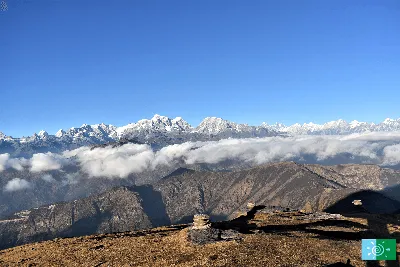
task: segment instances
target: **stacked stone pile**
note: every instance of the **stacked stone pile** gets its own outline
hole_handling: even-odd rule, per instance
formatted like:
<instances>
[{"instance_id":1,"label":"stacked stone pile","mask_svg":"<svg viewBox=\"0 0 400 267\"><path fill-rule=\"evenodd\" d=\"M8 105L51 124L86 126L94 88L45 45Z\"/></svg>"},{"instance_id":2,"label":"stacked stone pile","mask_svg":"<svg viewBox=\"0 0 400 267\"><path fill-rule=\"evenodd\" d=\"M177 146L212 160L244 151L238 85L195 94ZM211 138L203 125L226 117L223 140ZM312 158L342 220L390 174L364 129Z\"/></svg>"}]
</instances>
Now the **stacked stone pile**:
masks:
<instances>
[{"instance_id":1,"label":"stacked stone pile","mask_svg":"<svg viewBox=\"0 0 400 267\"><path fill-rule=\"evenodd\" d=\"M230 229L224 230L213 228L209 220L209 216L205 214L196 214L193 218L193 225L188 230L188 239L193 243L198 245L202 245L216 242L220 241L239 240L241 239L238 232L234 230Z\"/></svg>"},{"instance_id":2,"label":"stacked stone pile","mask_svg":"<svg viewBox=\"0 0 400 267\"><path fill-rule=\"evenodd\" d=\"M211 224L209 220L209 216L206 214L195 214L193 220L193 224L192 229L207 229L211 227Z\"/></svg>"}]
</instances>

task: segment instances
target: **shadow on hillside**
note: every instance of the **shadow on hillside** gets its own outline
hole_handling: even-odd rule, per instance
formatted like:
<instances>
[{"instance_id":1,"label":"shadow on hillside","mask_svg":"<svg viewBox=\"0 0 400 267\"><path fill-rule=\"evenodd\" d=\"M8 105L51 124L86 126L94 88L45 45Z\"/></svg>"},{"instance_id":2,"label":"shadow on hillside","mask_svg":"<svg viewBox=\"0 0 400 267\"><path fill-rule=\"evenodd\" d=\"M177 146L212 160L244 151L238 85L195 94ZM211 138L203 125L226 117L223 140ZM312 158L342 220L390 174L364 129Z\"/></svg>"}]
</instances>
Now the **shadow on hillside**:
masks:
<instances>
[{"instance_id":1,"label":"shadow on hillside","mask_svg":"<svg viewBox=\"0 0 400 267\"><path fill-rule=\"evenodd\" d=\"M256 228L259 230L266 233L281 233L297 231L314 234L318 235L314 238L322 239L341 240L358 240L362 239L364 233L362 232L333 231L329 230L329 231L318 229L315 228L334 226L336 227L349 228L347 229L355 228L368 229L365 225L355 222L337 220L329 219L331 220L319 221L310 223L306 223L295 225L270 225Z\"/></svg>"},{"instance_id":2,"label":"shadow on hillside","mask_svg":"<svg viewBox=\"0 0 400 267\"><path fill-rule=\"evenodd\" d=\"M11 233L8 239L10 241L7 243L0 243L0 250L6 249L12 247L25 244L50 240L56 238L69 238L82 236L96 234L98 229L103 221L105 221L111 218L112 214L108 212L102 213L97 211L96 215L92 217L84 218L76 221L69 227L63 231L59 233L54 233L50 231L36 234L29 236L24 239L18 239L18 233ZM34 224L34 220L30 223Z\"/></svg>"},{"instance_id":3,"label":"shadow on hillside","mask_svg":"<svg viewBox=\"0 0 400 267\"><path fill-rule=\"evenodd\" d=\"M185 216L180 219L175 223L177 224L188 224L193 222L193 215L187 215L189 216Z\"/></svg>"},{"instance_id":4,"label":"shadow on hillside","mask_svg":"<svg viewBox=\"0 0 400 267\"><path fill-rule=\"evenodd\" d=\"M253 230L257 229L257 225L254 223L250 223L251 220L253 220L257 211L264 209L267 206L261 205L259 205L254 207L245 215L243 215L239 217L229 221L215 222L212 223L213 228L219 229L222 230L235 230L239 232L244 234L248 234L252 233Z\"/></svg>"},{"instance_id":5,"label":"shadow on hillside","mask_svg":"<svg viewBox=\"0 0 400 267\"><path fill-rule=\"evenodd\" d=\"M95 216L81 219L76 221L66 230L62 232L58 235L56 236L63 237L75 237L89 235L97 233L98 230L102 222L106 221L112 218L112 214L109 212L102 212L95 210L97 211ZM32 239L36 241L37 243L37 239Z\"/></svg>"},{"instance_id":6,"label":"shadow on hillside","mask_svg":"<svg viewBox=\"0 0 400 267\"><path fill-rule=\"evenodd\" d=\"M390 238L394 239L397 237L389 233L388 224L392 224L399 225L400 223L399 217L395 215L400 214L400 202L391 198L386 196L385 193L368 190L364 190L352 194L330 206L324 211L331 213L338 213L350 217L366 219L368 224L368 231L361 238L374 239L379 239ZM384 266L393 267L400 267L398 255L396 261L386 261ZM380 266L378 261L366 261L366 267ZM391 188L391 193L399 195L400 189L400 185ZM355 205L351 203L355 200L361 200L362 205Z\"/></svg>"},{"instance_id":7,"label":"shadow on hillside","mask_svg":"<svg viewBox=\"0 0 400 267\"><path fill-rule=\"evenodd\" d=\"M212 223L213 227L222 230L235 230L243 234L249 234L257 232L272 233L288 236L293 236L290 232L299 232L310 233L316 235L314 238L335 240L358 241L362 239L397 238L389 233L387 224L392 224L399 225L400 221L396 207L400 207L400 203L377 192L367 190L352 194L329 207L325 211L329 213L337 213L349 217L366 219L369 225L366 225L356 222L337 219L328 219L307 223L302 223L295 225L284 225L280 224L263 226L259 227L254 223L251 222L254 218L257 211L263 209L265 206L256 206L244 216L229 221ZM392 267L399 267L398 257L396 261L386 261L385 266ZM378 261L365 261L366 267L380 266ZM325 227L339 227L348 229L353 231L329 230L323 229ZM355 206L352 202L356 199L362 200L363 206ZM338 262L327 266L353 266ZM354 231L354 227L359 230ZM382 207L381 211L378 207Z\"/></svg>"},{"instance_id":8,"label":"shadow on hillside","mask_svg":"<svg viewBox=\"0 0 400 267\"><path fill-rule=\"evenodd\" d=\"M108 211L104 212L101 211L97 203L93 200L92 204L97 213L93 216L90 216L86 218L82 218L75 221L75 212L76 212L75 208L72 209L71 214L72 225L67 229L53 237L75 237L89 235L97 233L102 222L110 220L112 216L111 212ZM112 232L112 228L107 231ZM37 239L32 239L35 240Z\"/></svg>"},{"instance_id":9,"label":"shadow on hillside","mask_svg":"<svg viewBox=\"0 0 400 267\"><path fill-rule=\"evenodd\" d=\"M167 213L165 205L160 192L153 189L152 185L144 185L140 186L134 186L132 191L136 191L140 196L142 200L142 205L145 212L149 218L151 222L153 227L157 227L161 226L170 225L171 221Z\"/></svg>"}]
</instances>

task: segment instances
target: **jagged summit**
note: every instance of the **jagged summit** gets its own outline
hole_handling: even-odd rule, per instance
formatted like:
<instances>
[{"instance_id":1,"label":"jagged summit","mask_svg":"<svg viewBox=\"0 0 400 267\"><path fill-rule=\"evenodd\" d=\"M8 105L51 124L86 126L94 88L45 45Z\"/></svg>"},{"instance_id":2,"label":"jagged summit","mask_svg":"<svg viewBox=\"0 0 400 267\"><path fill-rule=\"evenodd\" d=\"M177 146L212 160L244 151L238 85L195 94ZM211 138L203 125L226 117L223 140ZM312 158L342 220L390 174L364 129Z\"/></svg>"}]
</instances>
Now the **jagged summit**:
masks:
<instances>
[{"instance_id":1,"label":"jagged summit","mask_svg":"<svg viewBox=\"0 0 400 267\"><path fill-rule=\"evenodd\" d=\"M180 117L173 119L167 117L156 114L150 119L144 119L140 120L136 123L132 123L125 126L120 127L116 130L119 137L130 134L133 132L148 132L146 133L155 132L179 132L190 131L192 128L190 124L185 121Z\"/></svg>"},{"instance_id":2,"label":"jagged summit","mask_svg":"<svg viewBox=\"0 0 400 267\"><path fill-rule=\"evenodd\" d=\"M344 134L377 131L400 131L400 119L395 119L387 118L379 124L358 121L354 120L349 123L342 119L321 124L317 124L312 122L302 124L298 123L288 126L278 122L271 124L264 122L259 126L250 126L247 124L240 124L217 117L205 117L198 126L194 128L180 116L173 119L166 116L156 114L150 119L144 119L140 120L135 123L130 123L124 126L118 127L102 123L90 125L84 123L79 127L72 127L66 131L62 129L56 132L54 136L59 138L67 135L71 137L78 137L84 135L95 135L101 132L107 136L121 137L125 133L139 130L156 131L165 131L167 132L176 131L210 133L218 133L229 130L232 131L242 131L254 128L263 128L280 132L286 132L292 134ZM48 136L49 134L44 129L37 134L40 136ZM8 137L4 133L0 132L0 140Z\"/></svg>"},{"instance_id":3,"label":"jagged summit","mask_svg":"<svg viewBox=\"0 0 400 267\"><path fill-rule=\"evenodd\" d=\"M277 134L274 129L268 129L262 126L250 126L247 124L240 124L216 117L206 117L194 130L194 132L211 135L221 135L227 138L230 137L240 138L247 137L245 138L254 137L264 137L273 135Z\"/></svg>"},{"instance_id":4,"label":"jagged summit","mask_svg":"<svg viewBox=\"0 0 400 267\"><path fill-rule=\"evenodd\" d=\"M297 123L289 126L283 124L277 123L273 125L270 125L264 122L261 126L281 132L286 132L290 134L315 135L339 135L356 133L371 132L378 132L382 131L386 132L393 131L400 131L400 119L392 119L386 118L383 122L376 124L374 123L362 122L354 120L349 123L347 121L340 119L335 121L331 121L323 124L316 124L311 122L302 124Z\"/></svg>"},{"instance_id":5,"label":"jagged summit","mask_svg":"<svg viewBox=\"0 0 400 267\"><path fill-rule=\"evenodd\" d=\"M55 135L56 137L60 138L66 134L66 132L62 129L61 129L58 131L57 132Z\"/></svg>"},{"instance_id":6,"label":"jagged summit","mask_svg":"<svg viewBox=\"0 0 400 267\"><path fill-rule=\"evenodd\" d=\"M311 122L302 124L298 123L288 126L281 123L277 123L270 125L264 122L259 126L251 126L247 124L240 124L216 117L206 117L197 127L193 127L181 117L171 118L157 114L150 119L144 119L119 127L103 123L90 125L88 124L83 124L79 127L73 127L67 130L60 129L53 135L49 134L44 130L29 137L13 138L0 132L0 154L8 151L7 148L12 147L19 153L11 156L29 156L29 154L24 154L25 149L28 153L45 152L58 152L68 149L73 149L82 146L101 144L109 142L117 142L121 139L135 139L142 143L149 143L156 144L159 148L167 145L181 143L189 141L202 141L217 140L229 138L245 138L264 137L282 135L341 135L357 133L400 131L400 119L392 119L388 118L379 124L358 121L354 120L349 123L344 120L331 121L324 124L318 124Z\"/></svg>"},{"instance_id":7,"label":"jagged summit","mask_svg":"<svg viewBox=\"0 0 400 267\"><path fill-rule=\"evenodd\" d=\"M38 135L40 138L44 138L48 136L48 133L46 131L42 130L38 133Z\"/></svg>"},{"instance_id":8,"label":"jagged summit","mask_svg":"<svg viewBox=\"0 0 400 267\"><path fill-rule=\"evenodd\" d=\"M197 132L218 133L219 131L223 131L229 129L233 129L237 128L238 124L231 122L228 121L221 118L213 117L206 117L199 125L196 129Z\"/></svg>"}]
</instances>

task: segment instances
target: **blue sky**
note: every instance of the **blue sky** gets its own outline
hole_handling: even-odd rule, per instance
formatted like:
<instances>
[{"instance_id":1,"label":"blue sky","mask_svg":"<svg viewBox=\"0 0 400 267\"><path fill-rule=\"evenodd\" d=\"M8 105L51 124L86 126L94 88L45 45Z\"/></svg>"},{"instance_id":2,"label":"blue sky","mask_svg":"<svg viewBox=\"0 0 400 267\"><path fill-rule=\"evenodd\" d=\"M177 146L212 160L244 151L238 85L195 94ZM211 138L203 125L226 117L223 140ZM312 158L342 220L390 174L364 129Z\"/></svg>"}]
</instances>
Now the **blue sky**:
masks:
<instances>
[{"instance_id":1,"label":"blue sky","mask_svg":"<svg viewBox=\"0 0 400 267\"><path fill-rule=\"evenodd\" d=\"M206 116L216 116L237 122L257 125L264 121L270 123L278 121L286 124L310 122L320 123L338 119L380 122L387 117L399 118L400 80L400 0L345 0L239 1L229 0L141 1L7 0L8 11L0 11L0 131L13 136L30 135L42 129L54 134L58 129L102 122L119 126L158 114L173 117L180 116L195 126Z\"/></svg>"}]
</instances>

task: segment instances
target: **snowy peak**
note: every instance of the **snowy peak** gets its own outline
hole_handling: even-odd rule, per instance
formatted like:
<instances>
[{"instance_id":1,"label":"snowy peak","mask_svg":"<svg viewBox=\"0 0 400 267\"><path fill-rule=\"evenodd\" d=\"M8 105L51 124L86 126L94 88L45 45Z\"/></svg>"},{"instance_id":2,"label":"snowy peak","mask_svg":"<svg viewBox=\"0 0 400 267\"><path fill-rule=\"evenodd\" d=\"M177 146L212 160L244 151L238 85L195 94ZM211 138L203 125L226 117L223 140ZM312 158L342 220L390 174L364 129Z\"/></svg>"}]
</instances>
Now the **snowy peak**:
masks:
<instances>
[{"instance_id":1,"label":"snowy peak","mask_svg":"<svg viewBox=\"0 0 400 267\"><path fill-rule=\"evenodd\" d=\"M356 120L354 120L350 122L349 125L350 128L353 129L360 127L366 128L373 127L374 123L369 124L366 122L360 122Z\"/></svg>"},{"instance_id":2,"label":"snowy peak","mask_svg":"<svg viewBox=\"0 0 400 267\"><path fill-rule=\"evenodd\" d=\"M145 132L149 133L160 132L181 132L190 131L192 128L190 124L185 121L180 117L174 118L176 119L171 119L168 117L156 114L150 119L144 119L140 120L136 123L132 123L125 126L120 127L116 129L117 135L120 137L124 135L128 135L134 132Z\"/></svg>"},{"instance_id":3,"label":"snowy peak","mask_svg":"<svg viewBox=\"0 0 400 267\"><path fill-rule=\"evenodd\" d=\"M395 119L386 118L381 124L382 125L396 125L396 126L400 124L400 119L395 120Z\"/></svg>"},{"instance_id":4,"label":"snowy peak","mask_svg":"<svg viewBox=\"0 0 400 267\"><path fill-rule=\"evenodd\" d=\"M213 117L206 117L199 125L196 129L197 132L203 133L214 134L225 131L228 129L235 129L237 128L237 124L232 122L230 122L221 118Z\"/></svg>"},{"instance_id":5,"label":"snowy peak","mask_svg":"<svg viewBox=\"0 0 400 267\"><path fill-rule=\"evenodd\" d=\"M278 125L280 124L272 125L268 125L267 123L263 123L262 126L271 129L295 135L301 134L302 135L339 135L357 133L376 131L400 131L400 119L395 120L389 118L378 124L373 123L361 122L354 120L349 123L344 120L340 119L335 121L331 121L323 124L307 123L302 124L297 123L290 126Z\"/></svg>"},{"instance_id":6,"label":"snowy peak","mask_svg":"<svg viewBox=\"0 0 400 267\"><path fill-rule=\"evenodd\" d=\"M6 135L0 132L0 154L5 153L11 147L15 148L15 154L20 153L27 153L48 151L56 152L94 144L101 144L119 141L120 139L136 140L142 143L154 144L158 147L190 141L197 141L218 140L228 138L246 138L263 137L281 135L341 135L357 133L374 132L383 132L400 131L400 119L392 119L388 118L377 124L374 123L362 122L355 120L348 122L342 119L321 124L310 122L302 124L298 123L288 126L281 123L277 123L270 125L262 122L261 126L250 126L246 124L240 124L216 117L206 117L195 129L181 117L172 118L156 114L150 119L144 119L121 127L117 127L103 123L90 125L82 123L81 127L73 127L67 130L60 129L55 135L50 135L44 130L30 137L14 138Z\"/></svg>"},{"instance_id":7,"label":"snowy peak","mask_svg":"<svg viewBox=\"0 0 400 267\"><path fill-rule=\"evenodd\" d=\"M166 124L170 123L171 119L165 116L162 116L158 114L155 114L151 120L153 122L158 123L162 123Z\"/></svg>"},{"instance_id":8,"label":"snowy peak","mask_svg":"<svg viewBox=\"0 0 400 267\"><path fill-rule=\"evenodd\" d=\"M261 125L261 127L269 129L272 129L278 131L282 129L286 128L286 125L277 122L274 124L269 125L268 123L264 122Z\"/></svg>"},{"instance_id":9,"label":"snowy peak","mask_svg":"<svg viewBox=\"0 0 400 267\"><path fill-rule=\"evenodd\" d=\"M396 119L398 120L387 118L381 123L376 125L377 130L380 131L393 131L400 130L400 119Z\"/></svg>"},{"instance_id":10,"label":"snowy peak","mask_svg":"<svg viewBox=\"0 0 400 267\"><path fill-rule=\"evenodd\" d=\"M162 129L164 129L167 131L177 130L180 131L184 130L188 130L192 128L190 124L185 121L180 117L176 117L175 119L170 119L169 117L161 116L157 114L155 114L151 120L152 124L153 125L158 126Z\"/></svg>"},{"instance_id":11,"label":"snowy peak","mask_svg":"<svg viewBox=\"0 0 400 267\"><path fill-rule=\"evenodd\" d=\"M115 141L117 137L116 136L116 127L111 125L107 125L103 123L101 124L90 125L86 124L82 124L81 127L73 127L65 131L61 129L56 132L54 136L50 135L43 131L45 136L41 136L41 133L39 133L39 137L43 139L44 138L49 138L55 142L54 138L59 139L64 141L62 142L67 142L91 144L96 144L102 142L108 142Z\"/></svg>"},{"instance_id":12,"label":"snowy peak","mask_svg":"<svg viewBox=\"0 0 400 267\"><path fill-rule=\"evenodd\" d=\"M194 129L195 132L203 134L220 135L224 137L244 138L255 137L264 137L278 134L273 128L269 128L261 126L250 126L247 124L240 124L228 121L221 118L213 117L206 117L199 125L199 126Z\"/></svg>"},{"instance_id":13,"label":"snowy peak","mask_svg":"<svg viewBox=\"0 0 400 267\"><path fill-rule=\"evenodd\" d=\"M49 136L47 132L43 130L41 130L38 134L38 135L41 139L45 138Z\"/></svg>"},{"instance_id":14,"label":"snowy peak","mask_svg":"<svg viewBox=\"0 0 400 267\"><path fill-rule=\"evenodd\" d=\"M187 122L180 117L176 117L176 118L171 120L171 126L175 129L182 131L188 131L192 129L192 126Z\"/></svg>"},{"instance_id":15,"label":"snowy peak","mask_svg":"<svg viewBox=\"0 0 400 267\"><path fill-rule=\"evenodd\" d=\"M390 124L396 121L396 120L388 118L387 118L381 123L384 124Z\"/></svg>"},{"instance_id":16,"label":"snowy peak","mask_svg":"<svg viewBox=\"0 0 400 267\"><path fill-rule=\"evenodd\" d=\"M55 135L56 137L60 138L64 136L65 136L66 132L62 129L61 129L58 131L57 132Z\"/></svg>"},{"instance_id":17,"label":"snowy peak","mask_svg":"<svg viewBox=\"0 0 400 267\"><path fill-rule=\"evenodd\" d=\"M349 124L344 120L340 119L336 121L331 121L326 123L325 125L324 123L324 126L331 127L345 127Z\"/></svg>"}]
</instances>

